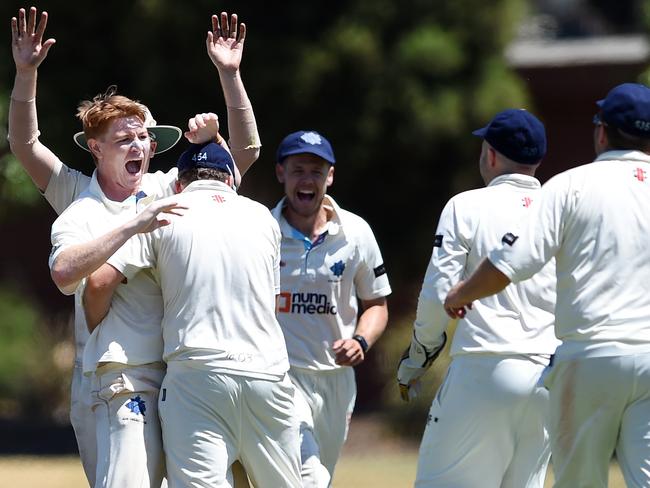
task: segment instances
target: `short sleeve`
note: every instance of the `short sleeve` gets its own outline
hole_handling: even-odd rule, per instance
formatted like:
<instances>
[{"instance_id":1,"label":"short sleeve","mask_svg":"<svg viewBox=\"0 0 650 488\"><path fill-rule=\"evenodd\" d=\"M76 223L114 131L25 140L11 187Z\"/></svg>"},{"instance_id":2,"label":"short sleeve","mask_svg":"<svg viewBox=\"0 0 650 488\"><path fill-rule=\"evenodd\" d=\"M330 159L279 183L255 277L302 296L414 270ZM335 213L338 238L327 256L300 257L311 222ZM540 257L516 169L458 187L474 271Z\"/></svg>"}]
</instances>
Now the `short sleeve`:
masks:
<instances>
[{"instance_id":1,"label":"short sleeve","mask_svg":"<svg viewBox=\"0 0 650 488\"><path fill-rule=\"evenodd\" d=\"M491 263L515 283L528 279L542 269L558 252L562 244L565 223L568 215L571 210L572 194L570 176L566 172L549 180L542 188L540 197L536 199L527 220L520 228L504 234L501 241L501 246L491 251L488 256Z\"/></svg>"},{"instance_id":2,"label":"short sleeve","mask_svg":"<svg viewBox=\"0 0 650 488\"><path fill-rule=\"evenodd\" d=\"M378 244L370 227L364 220L360 219L360 224L358 227L357 242L360 260L360 264L354 280L359 298L363 300L370 300L390 295L391 291L385 265Z\"/></svg>"},{"instance_id":3,"label":"short sleeve","mask_svg":"<svg viewBox=\"0 0 650 488\"><path fill-rule=\"evenodd\" d=\"M57 159L52 175L43 195L58 215L62 214L65 209L71 205L88 186L91 180L89 176L69 167Z\"/></svg>"}]
</instances>

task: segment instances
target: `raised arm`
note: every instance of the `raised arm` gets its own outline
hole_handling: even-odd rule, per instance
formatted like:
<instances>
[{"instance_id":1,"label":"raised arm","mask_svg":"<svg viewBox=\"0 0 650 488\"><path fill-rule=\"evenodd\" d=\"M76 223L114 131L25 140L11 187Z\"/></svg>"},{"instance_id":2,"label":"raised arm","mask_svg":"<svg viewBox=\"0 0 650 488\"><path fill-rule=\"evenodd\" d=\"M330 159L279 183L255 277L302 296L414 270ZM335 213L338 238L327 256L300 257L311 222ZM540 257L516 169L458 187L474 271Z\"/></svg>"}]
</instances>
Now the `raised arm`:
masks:
<instances>
[{"instance_id":1,"label":"raised arm","mask_svg":"<svg viewBox=\"0 0 650 488\"><path fill-rule=\"evenodd\" d=\"M252 106L241 79L240 66L242 58L246 33L246 27L244 23L238 23L238 18L236 14L232 14L229 20L227 12L222 12L220 16L212 15L212 31L207 34L206 44L209 57L217 68L228 112L228 121L229 143L233 158L242 176L258 158L261 145Z\"/></svg>"},{"instance_id":2,"label":"raised arm","mask_svg":"<svg viewBox=\"0 0 650 488\"><path fill-rule=\"evenodd\" d=\"M16 69L15 81L11 96L9 114L9 141L11 150L31 177L38 189L45 190L49 181L58 158L45 146L39 140L38 122L36 107L37 73L38 66L43 62L55 40L51 38L42 42L49 15L43 11L37 24L37 8L31 7L27 20L25 9L19 9L18 18L11 18L12 42L12 52Z\"/></svg>"}]
</instances>

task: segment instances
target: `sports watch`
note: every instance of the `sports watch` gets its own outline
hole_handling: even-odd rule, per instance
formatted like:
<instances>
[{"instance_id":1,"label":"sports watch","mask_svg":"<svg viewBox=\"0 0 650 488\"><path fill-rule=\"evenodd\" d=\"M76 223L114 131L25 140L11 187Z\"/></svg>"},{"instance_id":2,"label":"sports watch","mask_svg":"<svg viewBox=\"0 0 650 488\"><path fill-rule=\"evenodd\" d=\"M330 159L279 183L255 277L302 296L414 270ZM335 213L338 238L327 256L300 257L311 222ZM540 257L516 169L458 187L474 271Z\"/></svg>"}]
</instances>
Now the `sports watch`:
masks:
<instances>
[{"instance_id":1,"label":"sports watch","mask_svg":"<svg viewBox=\"0 0 650 488\"><path fill-rule=\"evenodd\" d=\"M363 336L356 334L351 338L357 341L360 345L364 354L368 351L369 347L369 346L366 340Z\"/></svg>"}]
</instances>

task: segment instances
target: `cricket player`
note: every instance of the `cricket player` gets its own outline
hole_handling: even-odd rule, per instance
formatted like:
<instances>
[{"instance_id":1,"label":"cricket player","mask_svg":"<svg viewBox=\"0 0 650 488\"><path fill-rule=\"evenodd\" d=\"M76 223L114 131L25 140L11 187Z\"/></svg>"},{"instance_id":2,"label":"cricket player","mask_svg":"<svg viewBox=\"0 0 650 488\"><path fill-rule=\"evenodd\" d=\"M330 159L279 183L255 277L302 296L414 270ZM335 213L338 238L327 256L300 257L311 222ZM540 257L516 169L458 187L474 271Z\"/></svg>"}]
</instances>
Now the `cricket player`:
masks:
<instances>
[{"instance_id":1,"label":"cricket player","mask_svg":"<svg viewBox=\"0 0 650 488\"><path fill-rule=\"evenodd\" d=\"M346 436L356 397L356 387L353 367L361 363L368 351L385 329L388 318L386 297L391 291L381 253L369 225L360 217L339 207L326 192L333 182L335 159L331 143L316 131L299 131L288 135L281 143L277 152L276 176L284 186L285 196L272 211L282 232L281 290L277 310L277 316L285 336L291 366L290 375L296 389L296 406L300 427L303 486L308 487L326 487L330 485L336 463ZM362 305L360 317L358 302Z\"/></svg>"},{"instance_id":2,"label":"cricket player","mask_svg":"<svg viewBox=\"0 0 650 488\"><path fill-rule=\"evenodd\" d=\"M650 179L650 89L644 85L625 83L614 88L599 102L594 131L594 143L597 156L595 162L568 170L554 177L544 185L526 225L509 233L502 246L490 252L472 275L451 289L444 304L450 316L462 315L470 302L500 291L511 282L518 283L533 276L555 256L557 264L556 334L562 342L555 353L554 362L544 381L550 392L550 419L549 426L556 488L584 486L607 487L609 462L615 453L628 487L650 487L650 299L648 280L650 273Z\"/></svg>"},{"instance_id":3,"label":"cricket player","mask_svg":"<svg viewBox=\"0 0 650 488\"><path fill-rule=\"evenodd\" d=\"M558 344L553 331L555 298L555 267L552 261L532 279L510 286L500 294L478 301L458 323L451 348L451 361L447 375L432 404L421 444L415 486L420 487L542 488L550 453L547 429L548 394L538 380ZM488 252L499 244L506 233L530 215L539 196L541 185L534 175L547 149L544 125L529 111L510 108L498 113L486 127L472 132L483 139L479 168L486 187L461 193L451 199L442 212L434 239L433 252L420 293L412 341L398 365L398 380L403 398L407 401L416 395L420 379L445 345L449 319L442 304L450 288L471 272Z\"/></svg>"},{"instance_id":4,"label":"cricket player","mask_svg":"<svg viewBox=\"0 0 650 488\"><path fill-rule=\"evenodd\" d=\"M179 159L177 188L180 193L174 200L186 211L168 227L150 235L147 244L139 248L123 248L115 256L115 266L129 282L146 272L138 270L154 266L159 277L164 303L163 331L165 360L168 366L159 403L170 487L201 486L230 486L226 476L233 461L240 458L255 487L301 487L299 431L294 412L294 389L287 374L289 367L283 333L275 317L275 298L280 288L280 231L269 211L259 203L237 195L233 188L234 163L230 155L218 143L192 145ZM119 300L119 285L112 300L111 310Z\"/></svg>"},{"instance_id":5,"label":"cricket player","mask_svg":"<svg viewBox=\"0 0 650 488\"><path fill-rule=\"evenodd\" d=\"M71 204L88 186L91 179L61 162L49 149L40 142L35 102L37 69L54 43L54 39L43 40L48 17L45 11L37 23L37 9L31 8L28 17L23 8L18 11L18 19L12 18L12 48L16 69L16 78L11 97L9 116L9 140L12 151L58 214ZM222 12L221 17L213 16L213 33L208 34L207 46L209 55L217 68L228 108L230 141L238 170L243 174L257 158L260 145L252 109L241 80L239 70L246 27L241 23L237 39L237 21L234 13L229 22L226 14ZM94 420L90 408L90 380L81 374L82 353L88 336L81 300L75 300L75 332L76 354L71 393L71 422L74 428L85 473L92 487L95 483L96 447ZM200 114L189 121L189 129L186 135L191 141L205 140L218 135L218 123L215 114ZM150 135L158 139L156 150L160 153L172 146L181 130L167 126L149 128ZM172 194L176 173L175 167L167 174L147 175L164 194ZM83 139L76 135L75 141L84 145ZM155 125L153 118L146 123Z\"/></svg>"}]
</instances>

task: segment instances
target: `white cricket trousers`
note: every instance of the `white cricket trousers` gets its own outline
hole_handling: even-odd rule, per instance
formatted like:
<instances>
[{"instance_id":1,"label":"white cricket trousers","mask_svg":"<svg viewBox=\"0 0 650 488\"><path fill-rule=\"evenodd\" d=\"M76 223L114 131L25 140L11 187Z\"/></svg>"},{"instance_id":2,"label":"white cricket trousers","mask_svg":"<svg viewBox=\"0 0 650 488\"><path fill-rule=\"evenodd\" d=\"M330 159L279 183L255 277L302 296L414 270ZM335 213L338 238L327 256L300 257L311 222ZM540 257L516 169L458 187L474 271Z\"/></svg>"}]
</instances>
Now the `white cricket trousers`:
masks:
<instances>
[{"instance_id":1,"label":"white cricket trousers","mask_svg":"<svg viewBox=\"0 0 650 488\"><path fill-rule=\"evenodd\" d=\"M609 466L614 451L628 487L650 487L650 353L624 356L598 357L560 361L554 364L545 382L550 391L550 429L555 488L594 488L607 487Z\"/></svg>"},{"instance_id":2,"label":"white cricket trousers","mask_svg":"<svg viewBox=\"0 0 650 488\"><path fill-rule=\"evenodd\" d=\"M162 386L159 407L167 465L167 477L170 488L207 487L231 487L230 467L235 460L240 460L255 488L301 488L299 432L294 409L294 388L286 374L280 381L261 380L239 375L213 372L186 361L169 361L167 373Z\"/></svg>"},{"instance_id":3,"label":"white cricket trousers","mask_svg":"<svg viewBox=\"0 0 650 488\"><path fill-rule=\"evenodd\" d=\"M115 363L107 363L94 372L92 393L94 398L93 408L96 422L97 442L97 461L96 488L160 488L165 470L160 424L157 409L159 390L165 372L163 362L140 366L131 366Z\"/></svg>"},{"instance_id":4,"label":"white cricket trousers","mask_svg":"<svg viewBox=\"0 0 650 488\"><path fill-rule=\"evenodd\" d=\"M82 466L90 487L95 486L95 481L97 461L97 443L95 421L94 415L92 410L91 377L83 375L83 369L81 364L75 362L72 373L71 384L70 419L75 435Z\"/></svg>"},{"instance_id":5,"label":"white cricket trousers","mask_svg":"<svg viewBox=\"0 0 650 488\"><path fill-rule=\"evenodd\" d=\"M304 488L322 488L330 486L342 447L347 437L350 419L354 408L356 397L356 385L354 371L352 367L343 367L332 370L316 371L291 367L289 372L290 378L296 388L296 416L300 423L301 457L302 466L301 473Z\"/></svg>"},{"instance_id":6,"label":"white cricket trousers","mask_svg":"<svg viewBox=\"0 0 650 488\"><path fill-rule=\"evenodd\" d=\"M548 394L539 381L545 366L525 356L512 356L485 354L468 354L453 356L445 379L432 403L420 448L415 486L419 488L542 488L550 454L549 440L546 426L548 414Z\"/></svg>"}]
</instances>

